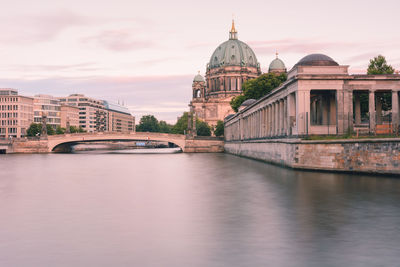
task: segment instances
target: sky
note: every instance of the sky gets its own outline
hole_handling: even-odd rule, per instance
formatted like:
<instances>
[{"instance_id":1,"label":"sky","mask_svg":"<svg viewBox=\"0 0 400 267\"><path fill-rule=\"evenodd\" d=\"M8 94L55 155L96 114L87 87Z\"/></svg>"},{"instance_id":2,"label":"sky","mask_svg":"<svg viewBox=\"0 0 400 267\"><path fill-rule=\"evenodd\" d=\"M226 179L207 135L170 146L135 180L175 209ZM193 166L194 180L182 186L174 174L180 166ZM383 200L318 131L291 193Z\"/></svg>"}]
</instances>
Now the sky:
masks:
<instances>
[{"instance_id":1,"label":"sky","mask_svg":"<svg viewBox=\"0 0 400 267\"><path fill-rule=\"evenodd\" d=\"M170 123L175 123L177 117L187 110L192 94L191 88L193 77L199 72L204 75L210 56L220 43L228 40L232 17L234 18L240 41L246 42L254 51L263 71L267 71L269 63L275 58L276 50L288 69L309 53L322 53L330 56L341 65L350 65L350 73L365 73L369 60L381 53L396 70L400 69L400 42L398 13L400 2L393 0L371 1L345 0L327 1L323 0L281 1L256 0L238 1L215 0L191 1L115 0L111 1L97 0L0 0L1 7L0 26L0 88L15 88L23 95L47 94L62 96L77 93L126 105L138 121L142 115L151 114Z\"/></svg>"}]
</instances>

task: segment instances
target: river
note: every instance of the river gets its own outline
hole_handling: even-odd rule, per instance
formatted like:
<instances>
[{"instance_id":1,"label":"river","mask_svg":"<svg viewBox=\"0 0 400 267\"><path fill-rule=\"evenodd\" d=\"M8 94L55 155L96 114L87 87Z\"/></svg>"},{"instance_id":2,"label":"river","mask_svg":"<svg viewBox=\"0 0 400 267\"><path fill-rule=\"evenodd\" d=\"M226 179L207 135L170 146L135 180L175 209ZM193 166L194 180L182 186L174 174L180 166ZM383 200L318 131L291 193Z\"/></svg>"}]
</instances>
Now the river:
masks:
<instances>
[{"instance_id":1,"label":"river","mask_svg":"<svg viewBox=\"0 0 400 267\"><path fill-rule=\"evenodd\" d=\"M0 160L0 266L284 266L400 266L400 179L385 177L299 171L292 170L226 154L144 154L114 153L95 152L91 153L28 155L1 155Z\"/></svg>"}]
</instances>

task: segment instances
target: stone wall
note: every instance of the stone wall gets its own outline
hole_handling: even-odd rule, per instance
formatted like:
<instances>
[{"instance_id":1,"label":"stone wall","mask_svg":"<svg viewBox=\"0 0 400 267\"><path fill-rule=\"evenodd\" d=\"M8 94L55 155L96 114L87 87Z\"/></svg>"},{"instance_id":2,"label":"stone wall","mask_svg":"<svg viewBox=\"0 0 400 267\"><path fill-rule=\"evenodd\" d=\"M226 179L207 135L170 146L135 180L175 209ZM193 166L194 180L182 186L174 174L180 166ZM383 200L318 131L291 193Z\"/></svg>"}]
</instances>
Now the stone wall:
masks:
<instances>
[{"instance_id":1,"label":"stone wall","mask_svg":"<svg viewBox=\"0 0 400 267\"><path fill-rule=\"evenodd\" d=\"M185 143L184 153L213 153L224 152L224 140L219 138L214 138L212 137L206 138L197 137L193 139L187 139Z\"/></svg>"},{"instance_id":2,"label":"stone wall","mask_svg":"<svg viewBox=\"0 0 400 267\"><path fill-rule=\"evenodd\" d=\"M14 141L12 147L7 153L49 153L48 142L46 139L40 140L36 140L20 139Z\"/></svg>"},{"instance_id":3,"label":"stone wall","mask_svg":"<svg viewBox=\"0 0 400 267\"><path fill-rule=\"evenodd\" d=\"M294 168L305 169L359 172L389 174L400 174L400 139L349 140L319 141L285 140L262 140L243 142L229 142L225 143L225 152L278 164Z\"/></svg>"}]
</instances>

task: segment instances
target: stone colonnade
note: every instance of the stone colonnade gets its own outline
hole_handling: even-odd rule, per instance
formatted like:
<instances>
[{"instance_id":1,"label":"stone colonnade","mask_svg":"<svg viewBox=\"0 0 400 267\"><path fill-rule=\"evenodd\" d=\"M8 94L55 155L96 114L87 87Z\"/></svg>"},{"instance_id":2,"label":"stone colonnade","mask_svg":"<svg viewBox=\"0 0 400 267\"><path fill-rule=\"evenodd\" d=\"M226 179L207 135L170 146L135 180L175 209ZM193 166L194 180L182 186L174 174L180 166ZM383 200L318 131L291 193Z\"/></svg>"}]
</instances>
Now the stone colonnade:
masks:
<instances>
[{"instance_id":1,"label":"stone colonnade","mask_svg":"<svg viewBox=\"0 0 400 267\"><path fill-rule=\"evenodd\" d=\"M361 110L360 97L358 93L363 90L357 90L344 89L340 90L329 90L335 92L335 97L331 98L332 103L331 110L335 110L335 114L332 115L334 121L327 125L310 125L310 112L311 108L310 95L311 90L302 90L287 94L281 94L281 97L272 97L264 99L246 110L244 110L225 124L225 137L227 141L240 140L246 140L268 138L277 138L300 135L315 134L345 134L348 130L361 125ZM382 102L378 99L376 102L376 93L387 92L390 90L369 90L369 124L365 127L368 127L370 132L374 133L377 124L381 124L385 123L381 120L382 108ZM391 90L392 116L391 122L393 126L394 132L398 130L400 117L399 102L399 90ZM354 96L354 115L353 112L353 94Z\"/></svg>"},{"instance_id":2,"label":"stone colonnade","mask_svg":"<svg viewBox=\"0 0 400 267\"><path fill-rule=\"evenodd\" d=\"M234 123L230 124L229 127L225 127L225 137L227 137L231 140L239 140L256 139L288 136L292 134L293 118L295 115L295 98L293 93L285 97L280 98L266 105L262 106L254 111L245 115L241 114L239 119Z\"/></svg>"}]
</instances>

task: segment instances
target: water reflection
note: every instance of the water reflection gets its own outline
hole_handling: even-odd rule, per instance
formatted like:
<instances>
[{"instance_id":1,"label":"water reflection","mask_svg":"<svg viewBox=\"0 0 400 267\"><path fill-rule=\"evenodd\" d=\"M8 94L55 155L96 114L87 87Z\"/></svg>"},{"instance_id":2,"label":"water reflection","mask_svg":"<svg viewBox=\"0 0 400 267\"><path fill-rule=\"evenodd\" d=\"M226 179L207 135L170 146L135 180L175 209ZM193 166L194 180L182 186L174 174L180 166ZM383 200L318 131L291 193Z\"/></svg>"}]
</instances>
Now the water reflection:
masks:
<instances>
[{"instance_id":1,"label":"water reflection","mask_svg":"<svg viewBox=\"0 0 400 267\"><path fill-rule=\"evenodd\" d=\"M295 171L225 154L108 154L90 152L81 154L23 155L5 155L0 161L0 266L262 266L397 266L400 237L400 180L382 177Z\"/></svg>"}]
</instances>

